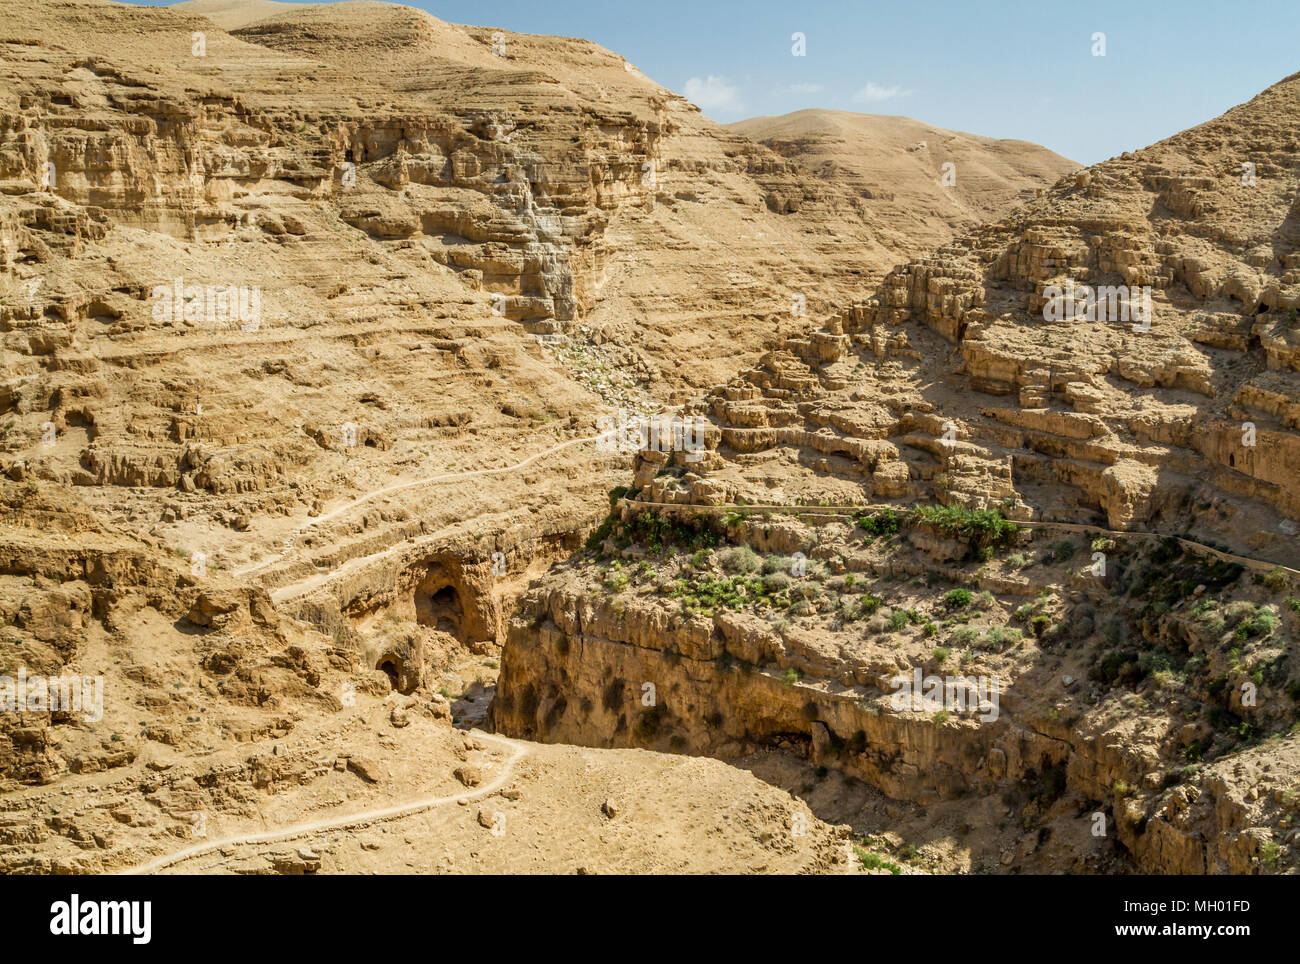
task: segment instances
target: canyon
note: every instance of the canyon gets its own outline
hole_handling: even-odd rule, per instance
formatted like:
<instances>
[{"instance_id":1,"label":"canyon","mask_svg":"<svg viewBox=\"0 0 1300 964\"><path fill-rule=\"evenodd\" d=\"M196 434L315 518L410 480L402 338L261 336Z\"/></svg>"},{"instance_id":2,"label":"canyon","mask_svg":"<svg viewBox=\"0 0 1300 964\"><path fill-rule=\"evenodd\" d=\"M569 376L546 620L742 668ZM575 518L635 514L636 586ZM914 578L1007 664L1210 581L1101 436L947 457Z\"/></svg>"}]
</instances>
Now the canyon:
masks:
<instances>
[{"instance_id":1,"label":"canyon","mask_svg":"<svg viewBox=\"0 0 1300 964\"><path fill-rule=\"evenodd\" d=\"M964 135L901 118L815 110L721 126L618 54L586 40L455 25L399 4L192 0L165 9L73 0L0 6L0 353L0 675L100 680L102 718L51 706L0 708L0 869L7 873L1294 873L1298 851L1300 532L1300 74L1206 124L1087 169L1034 144ZM1151 300L1150 319L1049 315L1064 285L1137 288ZM944 679L940 700L898 703L901 680Z\"/></svg>"}]
</instances>

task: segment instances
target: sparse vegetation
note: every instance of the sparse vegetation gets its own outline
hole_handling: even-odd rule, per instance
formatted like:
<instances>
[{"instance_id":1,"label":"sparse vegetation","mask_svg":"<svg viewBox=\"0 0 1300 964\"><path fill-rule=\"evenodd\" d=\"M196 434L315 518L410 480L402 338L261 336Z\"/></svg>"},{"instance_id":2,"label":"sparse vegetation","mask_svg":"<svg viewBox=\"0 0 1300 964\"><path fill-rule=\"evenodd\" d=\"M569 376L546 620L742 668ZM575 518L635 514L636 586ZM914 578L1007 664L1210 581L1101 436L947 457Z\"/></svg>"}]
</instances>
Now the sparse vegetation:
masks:
<instances>
[{"instance_id":1,"label":"sparse vegetation","mask_svg":"<svg viewBox=\"0 0 1300 964\"><path fill-rule=\"evenodd\" d=\"M918 506L911 511L909 518L915 523L927 525L941 532L967 538L976 550L982 546L992 546L1004 544L1018 531L1018 527L1007 519L997 510L982 509L974 510L959 506Z\"/></svg>"},{"instance_id":2,"label":"sparse vegetation","mask_svg":"<svg viewBox=\"0 0 1300 964\"><path fill-rule=\"evenodd\" d=\"M901 875L903 869L897 864L889 861L875 853L867 851L855 845L854 851L864 869L871 870L886 870L893 875Z\"/></svg>"},{"instance_id":3,"label":"sparse vegetation","mask_svg":"<svg viewBox=\"0 0 1300 964\"><path fill-rule=\"evenodd\" d=\"M968 590L959 588L950 591L943 598L944 607L950 610L962 609L970 605L972 600L972 595Z\"/></svg>"}]
</instances>

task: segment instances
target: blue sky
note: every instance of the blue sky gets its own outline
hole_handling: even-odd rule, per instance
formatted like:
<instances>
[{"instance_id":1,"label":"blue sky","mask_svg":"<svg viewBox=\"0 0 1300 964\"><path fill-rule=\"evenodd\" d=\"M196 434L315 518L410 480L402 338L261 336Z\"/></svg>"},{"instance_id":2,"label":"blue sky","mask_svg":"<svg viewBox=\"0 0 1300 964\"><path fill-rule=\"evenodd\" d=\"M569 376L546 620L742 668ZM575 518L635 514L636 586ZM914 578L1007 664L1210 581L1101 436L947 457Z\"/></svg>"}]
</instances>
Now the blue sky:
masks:
<instances>
[{"instance_id":1,"label":"blue sky","mask_svg":"<svg viewBox=\"0 0 1300 964\"><path fill-rule=\"evenodd\" d=\"M627 57L651 79L698 102L708 116L723 122L814 107L909 116L934 125L986 135L1032 140L1075 160L1090 164L1143 146L1210 119L1300 68L1300 0L1246 0L1234 3L1185 0L1067 3L1056 0L981 2L848 2L844 0L645 0L415 0L411 4L451 22L588 38ZM792 55L792 33L805 34L806 56ZM1105 56L1093 56L1093 34L1105 33Z\"/></svg>"}]
</instances>

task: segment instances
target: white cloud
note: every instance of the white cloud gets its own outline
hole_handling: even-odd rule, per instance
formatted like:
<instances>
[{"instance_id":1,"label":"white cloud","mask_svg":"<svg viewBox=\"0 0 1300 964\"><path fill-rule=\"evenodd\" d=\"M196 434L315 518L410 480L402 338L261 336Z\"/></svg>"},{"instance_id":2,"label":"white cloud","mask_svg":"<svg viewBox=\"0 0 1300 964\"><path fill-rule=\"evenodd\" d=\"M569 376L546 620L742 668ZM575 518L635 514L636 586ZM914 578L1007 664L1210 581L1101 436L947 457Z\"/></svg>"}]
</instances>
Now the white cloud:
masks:
<instances>
[{"instance_id":1,"label":"white cloud","mask_svg":"<svg viewBox=\"0 0 1300 964\"><path fill-rule=\"evenodd\" d=\"M814 83L799 83L791 85L787 88L788 92L794 94L813 94L818 93L824 90L823 85Z\"/></svg>"},{"instance_id":2,"label":"white cloud","mask_svg":"<svg viewBox=\"0 0 1300 964\"><path fill-rule=\"evenodd\" d=\"M698 77L691 77L685 82L684 95L704 111L737 111L741 109L741 104L738 87L727 82L724 78L709 74L703 81Z\"/></svg>"},{"instance_id":3,"label":"white cloud","mask_svg":"<svg viewBox=\"0 0 1300 964\"><path fill-rule=\"evenodd\" d=\"M903 89L900 85L885 87L872 82L868 82L866 86L855 92L852 96L852 102L869 103L879 102L910 95L912 91Z\"/></svg>"}]
</instances>

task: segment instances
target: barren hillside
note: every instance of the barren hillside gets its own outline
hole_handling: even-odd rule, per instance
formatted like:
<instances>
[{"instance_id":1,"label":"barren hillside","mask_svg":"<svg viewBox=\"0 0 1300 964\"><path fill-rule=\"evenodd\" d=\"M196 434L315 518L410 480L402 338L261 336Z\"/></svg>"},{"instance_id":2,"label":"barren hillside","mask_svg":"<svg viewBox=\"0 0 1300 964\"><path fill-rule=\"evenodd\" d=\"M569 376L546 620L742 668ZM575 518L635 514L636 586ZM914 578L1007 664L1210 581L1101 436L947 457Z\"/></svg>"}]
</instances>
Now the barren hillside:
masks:
<instances>
[{"instance_id":1,"label":"barren hillside","mask_svg":"<svg viewBox=\"0 0 1300 964\"><path fill-rule=\"evenodd\" d=\"M839 186L861 201L864 218L887 232L878 235L902 260L915 252L916 243L935 248L981 222L997 218L1081 166L1029 141L990 138L939 128L905 117L808 108L785 115L757 117L731 124L727 127L767 146L784 157L799 161L823 182Z\"/></svg>"}]
</instances>

